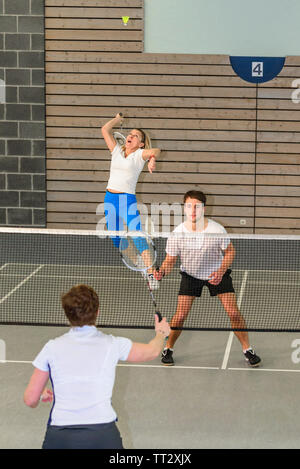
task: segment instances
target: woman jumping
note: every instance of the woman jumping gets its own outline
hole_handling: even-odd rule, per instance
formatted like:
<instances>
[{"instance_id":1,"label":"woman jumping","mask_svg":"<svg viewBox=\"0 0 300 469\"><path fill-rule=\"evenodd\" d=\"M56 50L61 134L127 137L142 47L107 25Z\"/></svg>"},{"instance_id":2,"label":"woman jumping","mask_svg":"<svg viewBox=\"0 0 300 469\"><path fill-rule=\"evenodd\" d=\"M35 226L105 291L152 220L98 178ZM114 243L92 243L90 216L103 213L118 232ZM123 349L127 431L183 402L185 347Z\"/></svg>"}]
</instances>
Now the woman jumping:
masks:
<instances>
[{"instance_id":1,"label":"woman jumping","mask_svg":"<svg viewBox=\"0 0 300 469\"><path fill-rule=\"evenodd\" d=\"M146 161L148 161L148 169L151 174L156 168L156 159L160 154L160 149L156 148L151 148L151 142L149 136L141 129L134 129L130 131L123 146L118 143L114 137L113 132L113 128L122 124L123 118L122 114L117 114L114 118L105 124L101 129L102 134L106 144L112 156L110 169L110 173L104 203L107 228L110 231L120 231L124 230L126 225L128 230L133 231L141 231L141 224L140 215L137 208L136 190L136 186L138 179ZM143 243L139 242L138 249L144 262L147 266L147 246L143 246ZM151 269L148 269L148 279L152 288L158 288L158 283L153 276ZM119 247L120 241L120 237L113 235L112 240L115 246Z\"/></svg>"}]
</instances>

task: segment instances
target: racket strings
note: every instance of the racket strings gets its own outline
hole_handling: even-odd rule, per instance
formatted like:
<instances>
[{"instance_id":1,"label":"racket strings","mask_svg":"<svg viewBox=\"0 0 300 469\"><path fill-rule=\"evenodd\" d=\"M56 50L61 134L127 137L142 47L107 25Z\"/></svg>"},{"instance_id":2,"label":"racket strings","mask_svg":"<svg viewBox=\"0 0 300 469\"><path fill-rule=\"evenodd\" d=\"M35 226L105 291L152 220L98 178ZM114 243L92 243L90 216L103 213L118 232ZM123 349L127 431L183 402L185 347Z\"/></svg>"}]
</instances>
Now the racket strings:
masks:
<instances>
[{"instance_id":1,"label":"racket strings","mask_svg":"<svg viewBox=\"0 0 300 469\"><path fill-rule=\"evenodd\" d=\"M138 271L146 271L152 268L156 261L156 251L152 242L152 241L145 236L137 235L131 235L125 236L121 238L119 247L123 262L127 265L130 269Z\"/></svg>"},{"instance_id":2,"label":"racket strings","mask_svg":"<svg viewBox=\"0 0 300 469\"><path fill-rule=\"evenodd\" d=\"M116 131L113 134L114 138L121 146L125 145L126 141L126 137L120 132Z\"/></svg>"}]
</instances>

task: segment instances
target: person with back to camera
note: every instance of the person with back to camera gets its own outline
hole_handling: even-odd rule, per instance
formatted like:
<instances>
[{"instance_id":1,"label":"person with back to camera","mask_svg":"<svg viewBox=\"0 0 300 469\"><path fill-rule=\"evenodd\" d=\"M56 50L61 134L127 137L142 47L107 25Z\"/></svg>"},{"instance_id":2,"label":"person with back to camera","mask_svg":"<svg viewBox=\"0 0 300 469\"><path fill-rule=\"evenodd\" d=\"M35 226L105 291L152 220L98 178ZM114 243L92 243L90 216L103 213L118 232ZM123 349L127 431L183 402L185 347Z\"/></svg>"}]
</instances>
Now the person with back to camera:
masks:
<instances>
[{"instance_id":1,"label":"person with back to camera","mask_svg":"<svg viewBox=\"0 0 300 469\"><path fill-rule=\"evenodd\" d=\"M119 125L123 122L123 115L119 112L115 117L102 126L101 131L106 144L112 156L111 160L110 173L104 201L106 223L108 231L121 231L125 229L125 224L132 231L141 231L141 225L140 215L137 208L136 187L139 177L144 167L145 162L148 161L148 169L151 174L156 169L156 160L160 154L160 148L151 148L151 140L148 134L142 129L134 129L130 131L123 146L118 143L113 134L113 128ZM147 273L149 282L153 290L159 288L159 284L153 276L153 270L150 268ZM138 250L147 266L146 244L144 248L140 238ZM120 236L112 236L111 238L115 246L119 248Z\"/></svg>"},{"instance_id":2,"label":"person with back to camera","mask_svg":"<svg viewBox=\"0 0 300 469\"><path fill-rule=\"evenodd\" d=\"M170 328L164 317L160 323L155 315L155 337L148 343L134 343L129 339L105 334L98 330L95 325L99 310L99 300L95 291L87 285L78 285L62 296L62 305L66 315L72 327L67 333L53 340L48 341L33 362L35 368L24 394L24 401L26 405L33 408L37 407L40 401L53 403L43 444L43 449L123 449L121 436L116 424L117 416L112 406L111 401L115 378L116 367L119 360L131 362L140 362L149 361L159 356L166 338L170 332ZM52 390L45 388L49 378L52 385Z\"/></svg>"}]
</instances>

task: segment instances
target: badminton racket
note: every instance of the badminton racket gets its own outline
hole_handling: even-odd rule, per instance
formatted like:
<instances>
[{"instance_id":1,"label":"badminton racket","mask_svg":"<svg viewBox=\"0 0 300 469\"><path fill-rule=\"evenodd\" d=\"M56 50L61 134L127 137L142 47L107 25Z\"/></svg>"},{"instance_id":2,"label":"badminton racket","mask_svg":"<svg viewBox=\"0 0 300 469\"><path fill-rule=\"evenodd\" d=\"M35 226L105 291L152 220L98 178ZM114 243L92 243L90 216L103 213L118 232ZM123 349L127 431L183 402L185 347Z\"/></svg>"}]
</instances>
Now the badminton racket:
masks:
<instances>
[{"instance_id":1,"label":"badminton racket","mask_svg":"<svg viewBox=\"0 0 300 469\"><path fill-rule=\"evenodd\" d=\"M120 146L121 146L125 145L126 141L126 137L124 136L122 132L123 132L123 124L121 121L120 130L121 131L117 131L113 132L113 136L114 138ZM120 111L119 116L121 116L122 118L123 115Z\"/></svg>"},{"instance_id":2,"label":"badminton racket","mask_svg":"<svg viewBox=\"0 0 300 469\"><path fill-rule=\"evenodd\" d=\"M119 247L121 258L124 264L130 269L134 271L141 272L146 281L155 312L161 322L162 317L157 305L153 292L148 274L148 270L155 266L157 256L157 252L153 240L147 234L140 231L129 232L121 236Z\"/></svg>"}]
</instances>

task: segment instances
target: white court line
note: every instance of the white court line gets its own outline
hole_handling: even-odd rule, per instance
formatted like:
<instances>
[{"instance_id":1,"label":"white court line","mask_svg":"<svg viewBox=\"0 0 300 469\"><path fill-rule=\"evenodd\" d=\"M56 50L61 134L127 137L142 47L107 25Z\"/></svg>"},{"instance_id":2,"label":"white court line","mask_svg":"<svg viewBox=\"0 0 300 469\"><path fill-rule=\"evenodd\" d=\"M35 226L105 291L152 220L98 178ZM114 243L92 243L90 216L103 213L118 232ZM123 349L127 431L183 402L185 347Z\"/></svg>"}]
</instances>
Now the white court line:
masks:
<instances>
[{"instance_id":1,"label":"white court line","mask_svg":"<svg viewBox=\"0 0 300 469\"><path fill-rule=\"evenodd\" d=\"M130 281L140 281L144 280L143 278L131 277L121 276L123 277L115 276L111 277L105 276L93 276L88 274L83 274L79 272L77 275L68 275L67 273L64 275L39 274L36 275L36 278L63 279L77 279L80 277L85 277L90 280L107 280ZM299 282L295 281L295 283L291 281L283 282L285 281L279 281L277 282L273 280L269 282L263 281L257 281L249 280L248 283L252 285L260 285L258 286L270 285L274 286L278 285L282 286L287 285L294 286L298 286ZM23 277L23 274L2 273L0 277ZM181 279L177 278L166 278L163 282L177 283ZM43 265L46 267L48 265Z\"/></svg>"},{"instance_id":2,"label":"white court line","mask_svg":"<svg viewBox=\"0 0 300 469\"><path fill-rule=\"evenodd\" d=\"M234 336L234 334L231 330L229 336L222 364L221 369L226 369L227 367L228 362L232 344ZM243 279L242 281L241 288L239 296L237 303L239 309L240 309L242 301L243 296L245 289L248 276L248 272L247 269L244 273Z\"/></svg>"},{"instance_id":3,"label":"white court line","mask_svg":"<svg viewBox=\"0 0 300 469\"><path fill-rule=\"evenodd\" d=\"M83 275L82 273L78 273L78 275L68 275L67 273L64 275L50 275L44 274L36 275L37 278L44 278L67 279L71 279L86 278L90 280L122 280L135 281L143 280L145 279L141 276L140 278L134 277L136 278L123 276L121 277L115 276L111 277L105 276L92 276L88 274ZM24 275L20 274L4 274L0 276L3 277L21 277ZM171 279L168 281L174 282L179 280Z\"/></svg>"},{"instance_id":4,"label":"white court line","mask_svg":"<svg viewBox=\"0 0 300 469\"><path fill-rule=\"evenodd\" d=\"M80 269L84 268L97 269L124 269L123 263L117 265L96 265L74 264L44 264L45 267L54 266L70 268L71 267L79 267ZM294 270L264 269L239 269L233 268L232 271L235 272L266 272L291 273L295 273L300 274L299 270ZM22 265L29 266L35 266L40 264L22 263L16 263L10 262L12 263L6 263L5 266L11 266L9 265L16 266Z\"/></svg>"},{"instance_id":5,"label":"white court line","mask_svg":"<svg viewBox=\"0 0 300 469\"><path fill-rule=\"evenodd\" d=\"M6 263L6 264L3 265L0 269L1 270L5 268L6 268L7 265L10 265Z\"/></svg>"},{"instance_id":6,"label":"white court line","mask_svg":"<svg viewBox=\"0 0 300 469\"><path fill-rule=\"evenodd\" d=\"M43 267L45 266L41 265L36 269L21 282L12 290L6 295L2 298L1 297L0 304L1 304L8 298L17 290L22 286L31 278Z\"/></svg>"},{"instance_id":7,"label":"white court line","mask_svg":"<svg viewBox=\"0 0 300 469\"><path fill-rule=\"evenodd\" d=\"M167 368L175 370L177 369L181 370L184 369L189 370L187 369L202 370L220 370L220 367L209 367L187 366L179 366L169 367L161 365L132 364L118 364L117 367L121 367L144 368L158 368L166 370ZM246 367L242 368L227 368L227 371L242 371L259 372L257 371L264 372L262 371L271 372L294 373L300 373L300 368L299 370L287 369L277 369L255 368ZM32 365L32 361L10 360L1 360L0 364L28 364Z\"/></svg>"},{"instance_id":8,"label":"white court line","mask_svg":"<svg viewBox=\"0 0 300 469\"><path fill-rule=\"evenodd\" d=\"M173 369L192 369L211 370L219 370L219 367L212 367L192 366L180 366L176 365L175 367L171 366L164 366L160 364L161 365L153 365L133 364L119 364L116 366L121 367L130 367L149 368L157 368L164 369L168 368Z\"/></svg>"},{"instance_id":9,"label":"white court line","mask_svg":"<svg viewBox=\"0 0 300 469\"><path fill-rule=\"evenodd\" d=\"M64 275L37 274L35 278L64 279L76 279L85 277L90 280L107 280L130 281L144 281L143 277L139 278L135 277L129 277L121 276L123 277L115 276L111 277L105 276L94 276L87 274L83 275L82 273L78 273L78 275L68 275L67 273ZM249 280L247 284L263 286L268 285L277 286L275 285L283 286L287 285L294 286L298 286L300 282L296 281L295 282L289 281L277 281L279 282L273 281L268 282L266 281L257 281ZM173 283L178 283L180 280L180 278L164 278L164 283L168 282ZM7 273L9 274L3 273L5 274L1 274L1 277L23 277L23 274L15 274Z\"/></svg>"},{"instance_id":10,"label":"white court line","mask_svg":"<svg viewBox=\"0 0 300 469\"><path fill-rule=\"evenodd\" d=\"M5 363L21 364L32 364L32 361L28 361L14 360L1 360L0 363L6 364Z\"/></svg>"},{"instance_id":11,"label":"white court line","mask_svg":"<svg viewBox=\"0 0 300 469\"><path fill-rule=\"evenodd\" d=\"M228 368L228 370L235 371L257 371L276 372L285 372L300 373L300 368L299 370L287 369L273 369L261 368L255 367L257 368L252 368L248 367L250 368Z\"/></svg>"},{"instance_id":12,"label":"white court line","mask_svg":"<svg viewBox=\"0 0 300 469\"><path fill-rule=\"evenodd\" d=\"M117 367L126 367L147 368L157 368L164 369L168 368L179 369L192 369L211 370L219 370L219 367L209 367L189 366L184 366L168 367L161 365L133 364L127 363L129 364L117 364ZM4 363L23 364L32 364L32 361L11 360L2 360L0 363Z\"/></svg>"}]
</instances>

